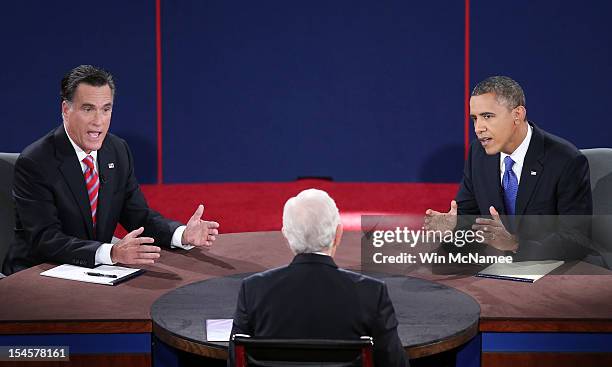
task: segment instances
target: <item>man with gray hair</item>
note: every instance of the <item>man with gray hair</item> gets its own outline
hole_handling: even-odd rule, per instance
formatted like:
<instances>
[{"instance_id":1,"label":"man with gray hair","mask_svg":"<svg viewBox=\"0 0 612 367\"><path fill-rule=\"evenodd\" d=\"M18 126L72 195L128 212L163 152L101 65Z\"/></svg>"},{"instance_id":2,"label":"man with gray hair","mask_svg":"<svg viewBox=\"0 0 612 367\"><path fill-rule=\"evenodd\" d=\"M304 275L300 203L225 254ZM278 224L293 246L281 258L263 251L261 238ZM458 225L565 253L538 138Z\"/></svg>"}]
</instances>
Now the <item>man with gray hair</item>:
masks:
<instances>
[{"instance_id":1,"label":"man with gray hair","mask_svg":"<svg viewBox=\"0 0 612 367\"><path fill-rule=\"evenodd\" d=\"M397 332L397 319L384 282L361 274L338 268L333 259L343 233L338 209L334 201L325 191L309 189L288 200L284 206L282 232L295 256L289 265L250 276L243 281L238 298L232 334L247 334L255 337L276 338L337 339L357 339L362 336L371 336L374 340L374 361L376 366L392 367L409 365ZM233 345L230 343L230 365L233 365Z\"/></svg>"},{"instance_id":2,"label":"man with gray hair","mask_svg":"<svg viewBox=\"0 0 612 367\"><path fill-rule=\"evenodd\" d=\"M526 101L522 87L511 78L503 76L492 76L477 84L470 99L470 112L477 138L471 145L459 191L448 212L442 213L430 209L426 211L425 224L427 229L442 230L453 230L457 225L457 215L484 216L489 218L477 218L472 228L484 232L485 243L496 249L506 252L516 260L538 260L549 259L570 260L583 258L588 250L583 245L589 244L590 220L592 205L588 162L584 155L567 141L544 131L527 119Z\"/></svg>"}]
</instances>

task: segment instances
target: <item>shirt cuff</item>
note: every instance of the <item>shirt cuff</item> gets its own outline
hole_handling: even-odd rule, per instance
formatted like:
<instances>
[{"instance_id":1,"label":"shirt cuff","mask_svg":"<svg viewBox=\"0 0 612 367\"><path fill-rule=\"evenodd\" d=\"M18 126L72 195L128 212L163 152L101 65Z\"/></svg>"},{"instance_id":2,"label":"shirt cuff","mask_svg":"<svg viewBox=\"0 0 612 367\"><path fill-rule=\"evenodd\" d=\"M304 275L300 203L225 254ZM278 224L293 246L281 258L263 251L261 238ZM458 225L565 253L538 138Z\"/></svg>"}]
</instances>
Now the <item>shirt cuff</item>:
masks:
<instances>
[{"instance_id":1,"label":"shirt cuff","mask_svg":"<svg viewBox=\"0 0 612 367\"><path fill-rule=\"evenodd\" d=\"M109 265L113 265L116 264L112 262L111 254L111 250L113 246L113 244L109 243L103 243L102 245L97 248L95 255L95 264L96 266L102 264Z\"/></svg>"},{"instance_id":2,"label":"shirt cuff","mask_svg":"<svg viewBox=\"0 0 612 367\"><path fill-rule=\"evenodd\" d=\"M191 250L194 246L190 245L186 245L182 244L182 236L186 226L182 225L184 226L179 226L175 231L172 237L171 244L171 248L181 248L187 250Z\"/></svg>"}]
</instances>

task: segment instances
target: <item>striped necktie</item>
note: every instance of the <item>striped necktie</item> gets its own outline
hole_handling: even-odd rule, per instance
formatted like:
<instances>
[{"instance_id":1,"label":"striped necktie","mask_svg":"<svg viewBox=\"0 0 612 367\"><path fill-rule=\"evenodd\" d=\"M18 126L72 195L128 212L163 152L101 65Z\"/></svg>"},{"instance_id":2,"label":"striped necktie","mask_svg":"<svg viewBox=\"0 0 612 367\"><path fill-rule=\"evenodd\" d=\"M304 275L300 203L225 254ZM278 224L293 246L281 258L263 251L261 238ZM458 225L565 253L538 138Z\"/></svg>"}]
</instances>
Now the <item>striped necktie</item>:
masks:
<instances>
[{"instance_id":1,"label":"striped necktie","mask_svg":"<svg viewBox=\"0 0 612 367\"><path fill-rule=\"evenodd\" d=\"M96 225L96 215L98 198L99 182L99 176L95 169L94 161L92 156L88 154L83 160L87 168L84 173L91 211L93 225L94 229Z\"/></svg>"}]
</instances>

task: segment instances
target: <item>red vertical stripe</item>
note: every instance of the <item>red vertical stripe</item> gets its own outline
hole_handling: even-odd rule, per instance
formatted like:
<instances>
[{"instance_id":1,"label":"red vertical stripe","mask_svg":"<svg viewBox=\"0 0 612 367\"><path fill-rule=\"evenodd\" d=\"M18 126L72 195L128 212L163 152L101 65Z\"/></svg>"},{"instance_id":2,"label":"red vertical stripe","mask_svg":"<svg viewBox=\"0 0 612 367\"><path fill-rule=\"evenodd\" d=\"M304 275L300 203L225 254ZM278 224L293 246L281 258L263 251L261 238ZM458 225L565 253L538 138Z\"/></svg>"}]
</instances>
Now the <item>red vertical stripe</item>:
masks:
<instances>
[{"instance_id":1,"label":"red vertical stripe","mask_svg":"<svg viewBox=\"0 0 612 367\"><path fill-rule=\"evenodd\" d=\"M157 98L156 102L157 106L157 183L162 185L163 181L162 147L162 61L161 38L161 0L156 0L155 28L156 32L156 80Z\"/></svg>"},{"instance_id":2,"label":"red vertical stripe","mask_svg":"<svg viewBox=\"0 0 612 367\"><path fill-rule=\"evenodd\" d=\"M464 51L464 159L467 159L469 148L470 119L469 110L470 88L470 0L465 0L465 8Z\"/></svg>"}]
</instances>

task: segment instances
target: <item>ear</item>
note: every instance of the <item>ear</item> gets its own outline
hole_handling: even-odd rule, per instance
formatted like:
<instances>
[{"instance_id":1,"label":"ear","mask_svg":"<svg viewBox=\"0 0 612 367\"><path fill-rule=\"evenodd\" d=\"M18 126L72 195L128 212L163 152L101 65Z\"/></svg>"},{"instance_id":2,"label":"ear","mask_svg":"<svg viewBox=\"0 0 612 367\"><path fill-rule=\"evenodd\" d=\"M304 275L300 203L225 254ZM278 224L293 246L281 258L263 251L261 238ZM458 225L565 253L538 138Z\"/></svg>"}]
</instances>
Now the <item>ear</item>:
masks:
<instances>
[{"instance_id":1,"label":"ear","mask_svg":"<svg viewBox=\"0 0 612 367\"><path fill-rule=\"evenodd\" d=\"M523 106L519 106L514 109L513 110L513 117L516 125L517 124L521 122L526 120L526 108Z\"/></svg>"},{"instance_id":2,"label":"ear","mask_svg":"<svg viewBox=\"0 0 612 367\"><path fill-rule=\"evenodd\" d=\"M339 223L336 229L336 232L333 244L334 247L338 247L341 241L341 240L343 233L343 227L341 223Z\"/></svg>"},{"instance_id":3,"label":"ear","mask_svg":"<svg viewBox=\"0 0 612 367\"><path fill-rule=\"evenodd\" d=\"M65 100L63 101L62 102L61 109L62 117L65 119L70 109L71 108L69 103Z\"/></svg>"},{"instance_id":4,"label":"ear","mask_svg":"<svg viewBox=\"0 0 612 367\"><path fill-rule=\"evenodd\" d=\"M335 256L335 253L340 243L343 232L343 227L341 223L336 227L336 231L334 239L330 249L329 250L329 255L333 257Z\"/></svg>"}]
</instances>

